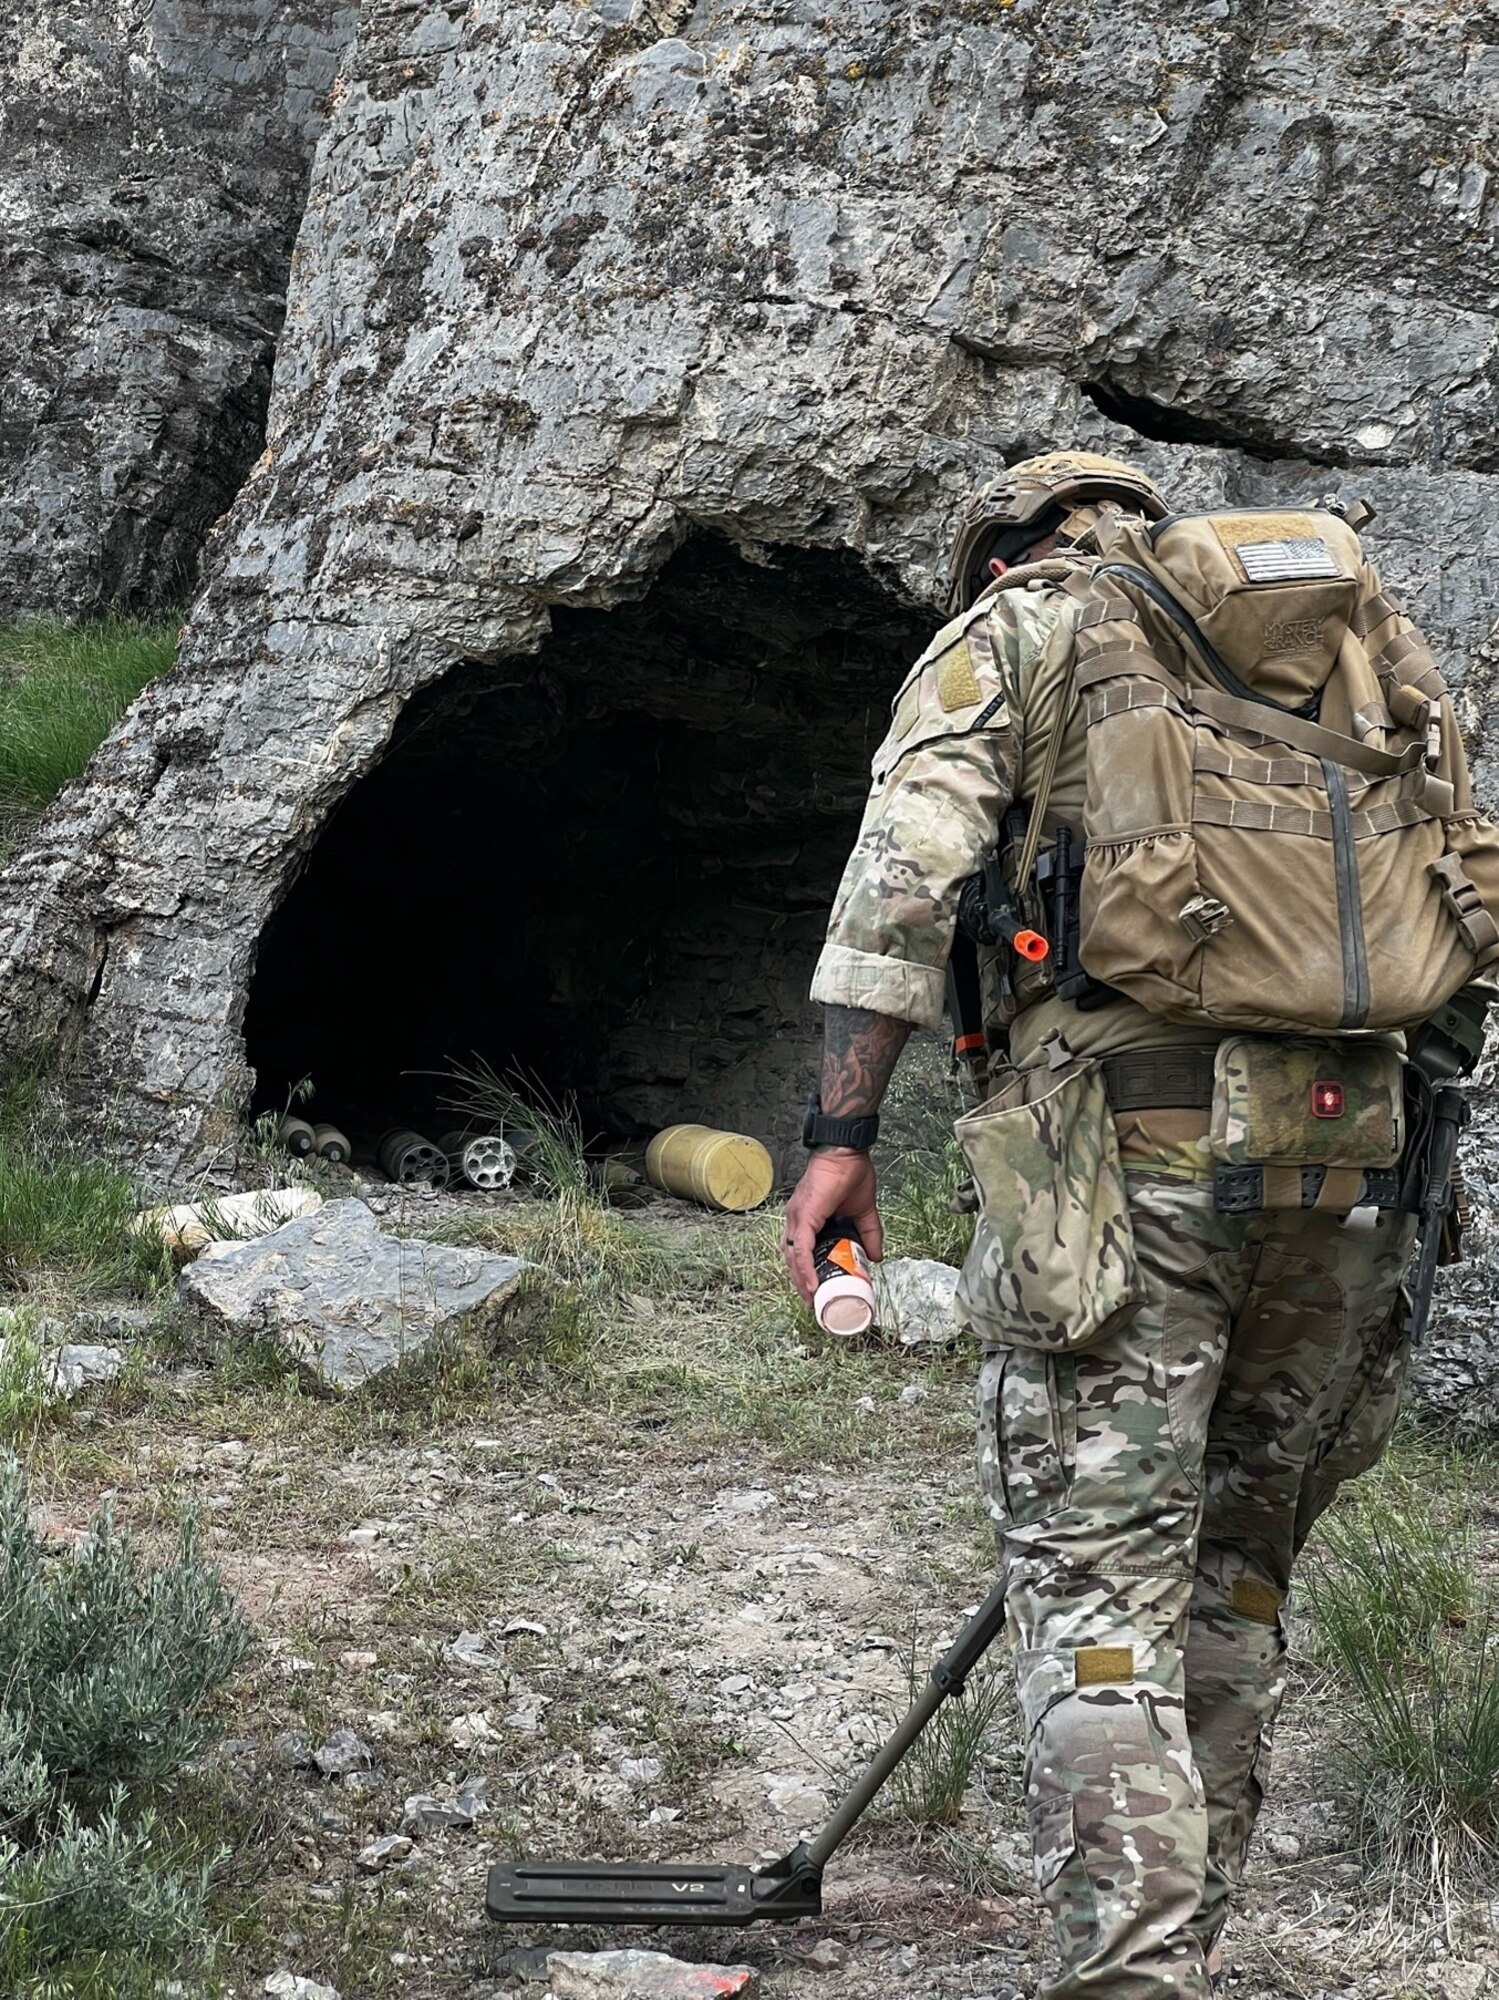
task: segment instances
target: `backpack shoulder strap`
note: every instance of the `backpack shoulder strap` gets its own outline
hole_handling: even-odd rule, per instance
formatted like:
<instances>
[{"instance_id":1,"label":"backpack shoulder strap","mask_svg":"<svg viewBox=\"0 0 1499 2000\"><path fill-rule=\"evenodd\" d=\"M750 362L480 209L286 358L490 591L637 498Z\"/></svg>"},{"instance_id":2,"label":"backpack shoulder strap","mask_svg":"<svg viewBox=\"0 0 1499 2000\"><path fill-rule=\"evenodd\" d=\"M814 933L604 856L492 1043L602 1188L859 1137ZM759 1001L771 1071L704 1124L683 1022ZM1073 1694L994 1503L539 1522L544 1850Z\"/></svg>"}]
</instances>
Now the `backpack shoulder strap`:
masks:
<instances>
[{"instance_id":1,"label":"backpack shoulder strap","mask_svg":"<svg viewBox=\"0 0 1499 2000\"><path fill-rule=\"evenodd\" d=\"M1063 743L1075 710L1078 695L1076 634L1077 618L1069 621L1065 653L1056 684L1056 700L1035 789L1014 884L1015 892L1023 897L1029 889L1039 853L1045 819L1060 760ZM1026 566L1032 572L1061 570L1046 579L1060 586L1079 608L1087 604L1096 560L1068 556ZM1027 717L1027 734L1032 719Z\"/></svg>"}]
</instances>

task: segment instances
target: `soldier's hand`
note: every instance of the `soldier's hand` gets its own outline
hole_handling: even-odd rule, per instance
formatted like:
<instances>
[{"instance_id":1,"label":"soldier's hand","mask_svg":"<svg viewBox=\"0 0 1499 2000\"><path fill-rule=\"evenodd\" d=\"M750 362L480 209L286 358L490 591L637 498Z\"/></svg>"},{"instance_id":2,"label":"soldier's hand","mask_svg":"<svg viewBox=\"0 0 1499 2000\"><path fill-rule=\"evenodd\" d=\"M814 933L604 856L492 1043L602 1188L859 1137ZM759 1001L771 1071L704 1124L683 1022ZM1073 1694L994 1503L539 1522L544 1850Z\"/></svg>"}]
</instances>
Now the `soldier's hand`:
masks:
<instances>
[{"instance_id":1,"label":"soldier's hand","mask_svg":"<svg viewBox=\"0 0 1499 2000\"><path fill-rule=\"evenodd\" d=\"M798 1293L810 1305L817 1284L812 1254L816 1237L830 1216L846 1215L856 1226L870 1259L880 1261L884 1236L878 1210L875 1168L867 1152L828 1146L811 1152L802 1176L788 1204L782 1247L787 1267Z\"/></svg>"}]
</instances>

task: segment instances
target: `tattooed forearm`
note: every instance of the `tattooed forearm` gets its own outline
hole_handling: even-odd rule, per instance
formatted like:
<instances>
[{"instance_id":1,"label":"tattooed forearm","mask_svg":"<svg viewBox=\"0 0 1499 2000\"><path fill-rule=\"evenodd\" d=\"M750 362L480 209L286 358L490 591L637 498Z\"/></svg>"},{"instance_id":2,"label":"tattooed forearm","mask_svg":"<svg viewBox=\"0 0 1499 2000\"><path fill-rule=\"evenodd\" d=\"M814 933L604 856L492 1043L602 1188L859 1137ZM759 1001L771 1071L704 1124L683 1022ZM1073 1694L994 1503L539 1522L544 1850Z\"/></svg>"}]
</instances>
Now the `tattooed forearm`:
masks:
<instances>
[{"instance_id":1,"label":"tattooed forearm","mask_svg":"<svg viewBox=\"0 0 1499 2000\"><path fill-rule=\"evenodd\" d=\"M877 1112L898 1058L910 1032L910 1022L862 1009L830 1005L825 1010L824 1051L821 1078L821 1101L824 1112L833 1116L854 1116Z\"/></svg>"}]
</instances>

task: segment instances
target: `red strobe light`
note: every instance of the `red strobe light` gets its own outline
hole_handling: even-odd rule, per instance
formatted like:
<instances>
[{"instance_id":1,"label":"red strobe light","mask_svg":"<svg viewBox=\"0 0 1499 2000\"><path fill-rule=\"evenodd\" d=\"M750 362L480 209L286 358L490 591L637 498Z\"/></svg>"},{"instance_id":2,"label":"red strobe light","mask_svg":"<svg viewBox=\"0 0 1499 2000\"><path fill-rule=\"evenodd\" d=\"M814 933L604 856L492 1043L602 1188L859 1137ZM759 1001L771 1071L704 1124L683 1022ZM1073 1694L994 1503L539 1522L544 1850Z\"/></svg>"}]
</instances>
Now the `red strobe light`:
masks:
<instances>
[{"instance_id":1,"label":"red strobe light","mask_svg":"<svg viewBox=\"0 0 1499 2000\"><path fill-rule=\"evenodd\" d=\"M1313 1084L1311 1094L1311 1108L1313 1116L1320 1119L1338 1119L1344 1115L1346 1106L1344 1085L1339 1081L1318 1081Z\"/></svg>"}]
</instances>

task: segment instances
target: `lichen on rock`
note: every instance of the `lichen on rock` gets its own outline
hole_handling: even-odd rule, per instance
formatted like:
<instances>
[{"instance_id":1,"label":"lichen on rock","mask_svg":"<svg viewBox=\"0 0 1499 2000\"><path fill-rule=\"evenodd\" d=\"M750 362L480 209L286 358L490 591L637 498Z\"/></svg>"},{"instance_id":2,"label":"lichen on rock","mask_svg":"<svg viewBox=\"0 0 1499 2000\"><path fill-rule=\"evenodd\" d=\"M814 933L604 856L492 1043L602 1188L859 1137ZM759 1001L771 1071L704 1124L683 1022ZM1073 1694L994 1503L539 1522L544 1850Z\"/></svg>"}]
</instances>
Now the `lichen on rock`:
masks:
<instances>
[{"instance_id":1,"label":"lichen on rock","mask_svg":"<svg viewBox=\"0 0 1499 2000\"><path fill-rule=\"evenodd\" d=\"M952 511L999 460L1069 440L1136 454L1184 505L1362 491L1381 509L1371 546L1434 639L1477 736L1479 789L1495 798L1481 733L1497 655L1486 557L1496 519L1492 189L1475 143L1490 56L1457 14L1369 16L1330 0L1309 11L1258 0L1192 18L1159 0L1129 10L889 8L852 0L808 14L709 0L690 8L475 4L420 10L366 4L317 156L293 269L264 449L217 540L175 673L148 693L8 872L0 931L0 1047L68 1035L81 1099L103 1103L163 1169L224 1147L253 1088L241 1035L262 937L338 806L378 767L417 693L459 672L571 718L611 699L610 618L653 619L653 589L683 549L721 550L735 589L702 602L702 622L754 635L789 563L826 559L861 578L888 643L848 651L856 686L818 810L849 834L903 637L930 625ZM803 688L779 686L780 724L753 738L753 707L773 678L731 658L700 744L709 777L747 713L760 769L737 773L757 836L783 814ZM754 885L764 929L741 948L751 981L765 951L787 991L816 942L768 943L827 892L831 836ZM813 1022L766 999L758 1028L791 1052L742 1094L767 1100L804 1061ZM580 615L603 621L593 655L553 670ZM516 922L525 882L495 890L494 921ZM653 712L691 713L680 674ZM795 1113L776 1108L760 1136L783 1138ZM648 667L629 699L652 714Z\"/></svg>"}]
</instances>

